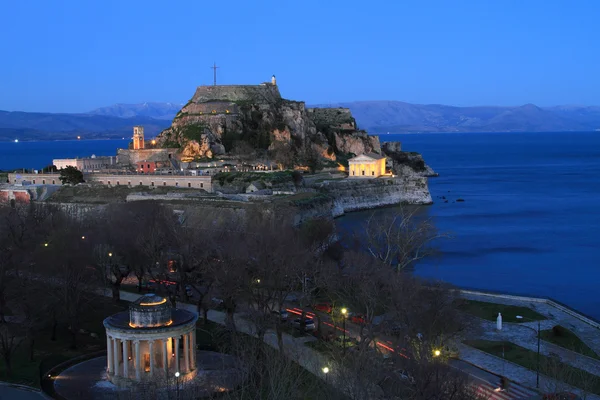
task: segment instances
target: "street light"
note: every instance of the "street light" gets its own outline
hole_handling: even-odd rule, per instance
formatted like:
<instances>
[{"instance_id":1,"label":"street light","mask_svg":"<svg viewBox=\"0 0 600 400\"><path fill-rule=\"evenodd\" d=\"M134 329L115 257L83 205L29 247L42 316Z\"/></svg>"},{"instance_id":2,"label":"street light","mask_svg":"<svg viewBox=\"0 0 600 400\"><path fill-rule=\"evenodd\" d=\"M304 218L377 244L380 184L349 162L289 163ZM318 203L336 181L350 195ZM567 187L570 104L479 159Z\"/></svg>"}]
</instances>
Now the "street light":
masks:
<instances>
[{"instance_id":1,"label":"street light","mask_svg":"<svg viewBox=\"0 0 600 400\"><path fill-rule=\"evenodd\" d=\"M441 351L439 350L435 350L434 353L434 357L439 357L441 355Z\"/></svg>"},{"instance_id":2,"label":"street light","mask_svg":"<svg viewBox=\"0 0 600 400\"><path fill-rule=\"evenodd\" d=\"M48 243L44 243L44 247L48 247Z\"/></svg>"},{"instance_id":3,"label":"street light","mask_svg":"<svg viewBox=\"0 0 600 400\"><path fill-rule=\"evenodd\" d=\"M342 308L341 311L341 312L343 316L343 351L345 354L346 332L345 325L347 310L346 308Z\"/></svg>"},{"instance_id":4,"label":"street light","mask_svg":"<svg viewBox=\"0 0 600 400\"><path fill-rule=\"evenodd\" d=\"M82 236L81 239L84 240L85 240L85 236Z\"/></svg>"},{"instance_id":5,"label":"street light","mask_svg":"<svg viewBox=\"0 0 600 400\"><path fill-rule=\"evenodd\" d=\"M175 374L176 380L176 396L177 400L179 400L179 381L180 373L178 370Z\"/></svg>"},{"instance_id":6,"label":"street light","mask_svg":"<svg viewBox=\"0 0 600 400\"><path fill-rule=\"evenodd\" d=\"M327 375L329 372L329 368L327 367L323 367L322 370L323 374L324 373L325 377L325 381L327 384Z\"/></svg>"},{"instance_id":7,"label":"street light","mask_svg":"<svg viewBox=\"0 0 600 400\"><path fill-rule=\"evenodd\" d=\"M110 257L112 257L113 254L111 253L113 252L109 252L108 255Z\"/></svg>"},{"instance_id":8,"label":"street light","mask_svg":"<svg viewBox=\"0 0 600 400\"><path fill-rule=\"evenodd\" d=\"M541 333L540 326L540 320L537 320L538 325L537 334L537 361L536 388L539 389L539 382L540 362L540 337ZM515 317L518 319L527 319L533 322L535 322L535 320L518 315ZM528 326L524 325L525 326L535 331L534 329Z\"/></svg>"}]
</instances>

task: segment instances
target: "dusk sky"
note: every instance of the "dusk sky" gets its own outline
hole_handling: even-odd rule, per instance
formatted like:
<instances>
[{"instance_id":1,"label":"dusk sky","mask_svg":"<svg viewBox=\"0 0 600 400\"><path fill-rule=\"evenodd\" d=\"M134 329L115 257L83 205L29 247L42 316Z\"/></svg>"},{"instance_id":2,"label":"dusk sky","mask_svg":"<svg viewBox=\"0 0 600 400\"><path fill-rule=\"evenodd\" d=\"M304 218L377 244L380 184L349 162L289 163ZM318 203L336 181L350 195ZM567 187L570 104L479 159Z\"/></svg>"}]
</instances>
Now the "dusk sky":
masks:
<instances>
[{"instance_id":1,"label":"dusk sky","mask_svg":"<svg viewBox=\"0 0 600 400\"><path fill-rule=\"evenodd\" d=\"M261 0L198 1L118 0L93 1L69 0L21 0L0 2L0 111L81 112L116 103L167 102L186 103L198 85L212 84L212 62L217 61L219 84L256 84L268 80L275 73L283 96L311 104L361 100L397 100L415 103L436 103L454 105L517 105L532 103L542 106L562 104L600 105L600 23L600 1L523 0L369 1L308 0L301 2Z\"/></svg>"}]
</instances>

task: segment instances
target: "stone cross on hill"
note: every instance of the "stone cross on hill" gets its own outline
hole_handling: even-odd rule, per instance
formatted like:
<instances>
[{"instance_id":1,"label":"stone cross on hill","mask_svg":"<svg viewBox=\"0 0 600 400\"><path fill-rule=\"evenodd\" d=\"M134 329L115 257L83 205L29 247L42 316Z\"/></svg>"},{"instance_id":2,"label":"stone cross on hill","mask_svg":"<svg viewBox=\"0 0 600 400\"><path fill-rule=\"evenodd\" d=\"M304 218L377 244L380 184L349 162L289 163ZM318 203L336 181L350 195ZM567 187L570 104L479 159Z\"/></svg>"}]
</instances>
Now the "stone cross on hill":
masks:
<instances>
[{"instance_id":1,"label":"stone cross on hill","mask_svg":"<svg viewBox=\"0 0 600 400\"><path fill-rule=\"evenodd\" d=\"M216 61L213 66L209 68L213 69L214 73L214 86L218 85L217 84L217 69L221 67L216 66Z\"/></svg>"}]
</instances>

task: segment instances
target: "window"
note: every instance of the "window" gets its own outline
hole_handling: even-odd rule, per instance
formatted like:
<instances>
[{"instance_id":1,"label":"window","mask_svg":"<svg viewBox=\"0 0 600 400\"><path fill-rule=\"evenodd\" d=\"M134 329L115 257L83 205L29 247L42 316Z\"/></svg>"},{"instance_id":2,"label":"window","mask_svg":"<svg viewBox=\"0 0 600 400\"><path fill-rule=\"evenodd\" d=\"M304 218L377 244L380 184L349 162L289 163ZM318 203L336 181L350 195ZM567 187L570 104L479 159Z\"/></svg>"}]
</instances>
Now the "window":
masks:
<instances>
[{"instance_id":1,"label":"window","mask_svg":"<svg viewBox=\"0 0 600 400\"><path fill-rule=\"evenodd\" d=\"M163 182L163 186L166 186L166 182Z\"/></svg>"},{"instance_id":2,"label":"window","mask_svg":"<svg viewBox=\"0 0 600 400\"><path fill-rule=\"evenodd\" d=\"M352 171L352 175L354 176L355 175L355 171Z\"/></svg>"},{"instance_id":3,"label":"window","mask_svg":"<svg viewBox=\"0 0 600 400\"><path fill-rule=\"evenodd\" d=\"M148 163L147 168L150 169L150 164L149 165Z\"/></svg>"},{"instance_id":4,"label":"window","mask_svg":"<svg viewBox=\"0 0 600 400\"><path fill-rule=\"evenodd\" d=\"M362 173L363 177L365 175L365 171L363 169Z\"/></svg>"},{"instance_id":5,"label":"window","mask_svg":"<svg viewBox=\"0 0 600 400\"><path fill-rule=\"evenodd\" d=\"M55 184L55 180L52 180L52 184ZM101 183L102 183L102 182L101 181Z\"/></svg>"},{"instance_id":6,"label":"window","mask_svg":"<svg viewBox=\"0 0 600 400\"><path fill-rule=\"evenodd\" d=\"M42 184L45 184L47 182L44 180L42 180Z\"/></svg>"},{"instance_id":7,"label":"window","mask_svg":"<svg viewBox=\"0 0 600 400\"><path fill-rule=\"evenodd\" d=\"M140 181L139 184L141 186L144 184Z\"/></svg>"},{"instance_id":8,"label":"window","mask_svg":"<svg viewBox=\"0 0 600 400\"><path fill-rule=\"evenodd\" d=\"M154 187L154 182L151 182L151 186Z\"/></svg>"},{"instance_id":9,"label":"window","mask_svg":"<svg viewBox=\"0 0 600 400\"><path fill-rule=\"evenodd\" d=\"M120 184L118 180L116 183L117 186Z\"/></svg>"},{"instance_id":10,"label":"window","mask_svg":"<svg viewBox=\"0 0 600 400\"><path fill-rule=\"evenodd\" d=\"M35 184L35 180L32 180L32 183Z\"/></svg>"},{"instance_id":11,"label":"window","mask_svg":"<svg viewBox=\"0 0 600 400\"><path fill-rule=\"evenodd\" d=\"M375 175L375 171L372 171L372 175L374 176Z\"/></svg>"},{"instance_id":12,"label":"window","mask_svg":"<svg viewBox=\"0 0 600 400\"><path fill-rule=\"evenodd\" d=\"M203 188L203 183L200 183L200 187Z\"/></svg>"},{"instance_id":13,"label":"window","mask_svg":"<svg viewBox=\"0 0 600 400\"><path fill-rule=\"evenodd\" d=\"M189 181L188 183L188 188L192 187L191 186L191 184Z\"/></svg>"},{"instance_id":14,"label":"window","mask_svg":"<svg viewBox=\"0 0 600 400\"><path fill-rule=\"evenodd\" d=\"M111 181L106 182L108 183L109 186L111 183Z\"/></svg>"},{"instance_id":15,"label":"window","mask_svg":"<svg viewBox=\"0 0 600 400\"><path fill-rule=\"evenodd\" d=\"M177 183L176 181L175 186L178 187L178 182Z\"/></svg>"}]
</instances>

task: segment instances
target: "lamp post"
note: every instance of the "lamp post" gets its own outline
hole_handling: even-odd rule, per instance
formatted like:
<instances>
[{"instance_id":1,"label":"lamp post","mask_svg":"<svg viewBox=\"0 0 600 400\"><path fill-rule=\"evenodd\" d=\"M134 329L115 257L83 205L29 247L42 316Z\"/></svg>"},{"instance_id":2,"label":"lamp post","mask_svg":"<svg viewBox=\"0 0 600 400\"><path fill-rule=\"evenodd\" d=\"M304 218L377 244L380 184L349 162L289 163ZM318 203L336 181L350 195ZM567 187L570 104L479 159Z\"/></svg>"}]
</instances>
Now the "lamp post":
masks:
<instances>
[{"instance_id":1,"label":"lamp post","mask_svg":"<svg viewBox=\"0 0 600 400\"><path fill-rule=\"evenodd\" d=\"M178 370L175 374L176 380L176 399L179 400L179 379L180 373Z\"/></svg>"},{"instance_id":2,"label":"lamp post","mask_svg":"<svg viewBox=\"0 0 600 400\"><path fill-rule=\"evenodd\" d=\"M322 370L323 374L324 373L325 377L325 381L327 384L327 375L329 372L329 368L327 367L323 367Z\"/></svg>"},{"instance_id":3,"label":"lamp post","mask_svg":"<svg viewBox=\"0 0 600 400\"><path fill-rule=\"evenodd\" d=\"M345 354L346 332L345 325L347 310L346 308L342 308L341 311L343 319L343 351Z\"/></svg>"},{"instance_id":4,"label":"lamp post","mask_svg":"<svg viewBox=\"0 0 600 400\"><path fill-rule=\"evenodd\" d=\"M537 365L536 370L537 368L536 375L536 388L539 389L539 384L540 362L540 341L541 337L540 320L537 320L538 328L536 334L537 332L537 361L536 363ZM535 322L535 320L518 315L515 317L518 319L527 319L533 322ZM533 330L535 330L534 329L528 326L527 327L529 328Z\"/></svg>"}]
</instances>

